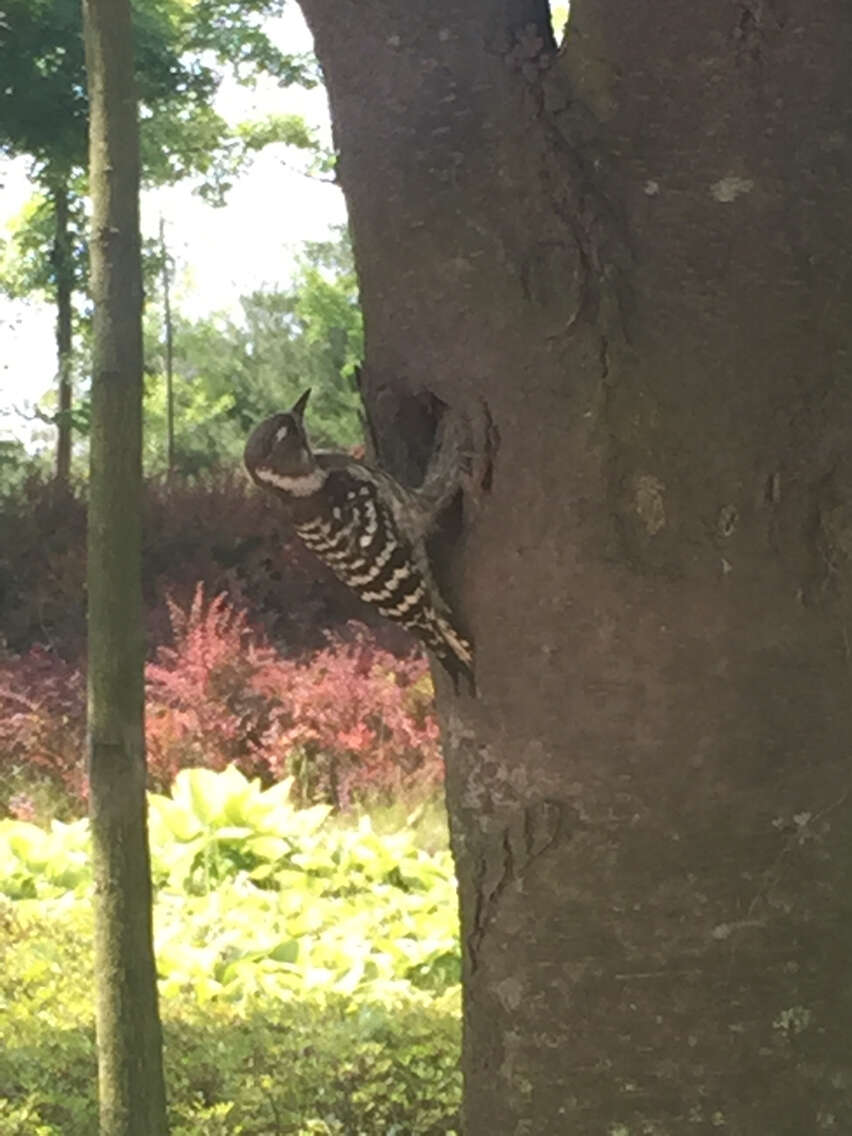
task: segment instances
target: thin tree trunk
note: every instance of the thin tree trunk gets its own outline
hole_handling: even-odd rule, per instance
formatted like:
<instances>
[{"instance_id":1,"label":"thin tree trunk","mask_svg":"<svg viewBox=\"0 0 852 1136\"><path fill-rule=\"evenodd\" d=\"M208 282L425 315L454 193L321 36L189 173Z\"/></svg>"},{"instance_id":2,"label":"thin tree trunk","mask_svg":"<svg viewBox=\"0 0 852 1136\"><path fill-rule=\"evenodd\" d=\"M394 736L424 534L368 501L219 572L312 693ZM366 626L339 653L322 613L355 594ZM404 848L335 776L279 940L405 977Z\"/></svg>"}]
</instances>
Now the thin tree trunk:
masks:
<instances>
[{"instance_id":1,"label":"thin tree trunk","mask_svg":"<svg viewBox=\"0 0 852 1136\"><path fill-rule=\"evenodd\" d=\"M88 546L89 649L88 684L90 809L95 863L96 976L101 1136L159 1136L167 1131L151 914L152 896L146 826L144 731L143 639L140 556L142 357L142 285L138 207L139 157L129 0L86 0L84 5L87 73L90 104L90 180L92 196L91 283L94 306L94 350Z\"/></svg>"},{"instance_id":2,"label":"thin tree trunk","mask_svg":"<svg viewBox=\"0 0 852 1136\"><path fill-rule=\"evenodd\" d=\"M69 197L67 180L63 179L55 183L52 190L55 222L55 233L52 258L55 276L57 368L58 374L58 401L56 465L56 481L66 486L70 479L70 470L72 435L71 411L72 407L72 309L73 275L69 227Z\"/></svg>"},{"instance_id":3,"label":"thin tree trunk","mask_svg":"<svg viewBox=\"0 0 852 1136\"><path fill-rule=\"evenodd\" d=\"M427 393L476 413L484 400L499 438L491 487L451 550L457 605L476 642L477 698L456 697L438 680L464 944L466 1136L684 1136L688 1133L775 1136L852 1131L849 959L852 924L849 650L852 466L849 456L852 208L852 9L844 2L639 5L628 0L575 0L565 49L555 51L544 0L302 0L327 81L365 313L365 387L386 461L414 483L428 438Z\"/></svg>"},{"instance_id":4,"label":"thin tree trunk","mask_svg":"<svg viewBox=\"0 0 852 1136\"><path fill-rule=\"evenodd\" d=\"M169 265L169 256L165 238L165 219L161 216L159 222L159 237L162 266L161 275L162 280L165 348L167 443L167 477L171 479L174 472L175 449L174 444L174 405L173 382L173 328L170 297L170 287L171 277Z\"/></svg>"}]
</instances>

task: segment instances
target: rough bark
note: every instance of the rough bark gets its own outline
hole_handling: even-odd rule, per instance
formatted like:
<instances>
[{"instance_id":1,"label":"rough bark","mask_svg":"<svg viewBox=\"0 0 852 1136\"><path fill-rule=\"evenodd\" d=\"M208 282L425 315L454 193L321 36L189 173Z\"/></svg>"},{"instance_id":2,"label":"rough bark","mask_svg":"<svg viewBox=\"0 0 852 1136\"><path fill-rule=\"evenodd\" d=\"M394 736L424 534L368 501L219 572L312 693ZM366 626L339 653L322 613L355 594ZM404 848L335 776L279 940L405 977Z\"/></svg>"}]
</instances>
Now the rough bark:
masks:
<instances>
[{"instance_id":1,"label":"rough bark","mask_svg":"<svg viewBox=\"0 0 852 1136\"><path fill-rule=\"evenodd\" d=\"M415 478L429 438L428 394L475 409L484 399L500 436L490 493L468 517L447 561L460 610L477 643L477 700L439 689L465 954L465 1108L467 1136L721 1132L751 1136L852 1130L848 944L852 935L848 558L852 551L852 475L848 455L852 288L847 261L852 230L852 13L845 3L670 4L653 9L623 0L574 0L566 48L555 52L539 0L357 0L302 0L328 84L365 310L367 353L363 379L386 462Z\"/></svg>"},{"instance_id":2,"label":"rough bark","mask_svg":"<svg viewBox=\"0 0 852 1136\"><path fill-rule=\"evenodd\" d=\"M139 160L130 12L128 0L87 0L84 5L87 75L90 103L90 181L92 198L91 287L94 304L94 351L88 535L88 713L90 802L95 874L95 973L101 1136L156 1136L167 1131L151 916L151 887L145 811L144 706L140 549L141 520L142 288L138 207Z\"/></svg>"},{"instance_id":3,"label":"rough bark","mask_svg":"<svg viewBox=\"0 0 852 1136\"><path fill-rule=\"evenodd\" d=\"M72 432L71 414L72 404L72 313L73 269L69 225L69 200L67 180L59 180L52 189L55 229L52 259L55 279L57 368L58 378L58 405L56 463L56 481L67 486L70 479Z\"/></svg>"}]
</instances>

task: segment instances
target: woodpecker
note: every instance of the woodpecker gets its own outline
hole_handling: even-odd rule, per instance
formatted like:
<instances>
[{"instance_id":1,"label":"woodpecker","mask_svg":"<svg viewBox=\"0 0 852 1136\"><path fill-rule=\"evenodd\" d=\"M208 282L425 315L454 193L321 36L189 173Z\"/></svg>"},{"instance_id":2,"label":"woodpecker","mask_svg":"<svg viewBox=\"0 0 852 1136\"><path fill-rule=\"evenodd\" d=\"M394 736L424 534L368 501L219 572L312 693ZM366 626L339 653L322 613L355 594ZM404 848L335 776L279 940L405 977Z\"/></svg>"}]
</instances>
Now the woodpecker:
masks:
<instances>
[{"instance_id":1,"label":"woodpecker","mask_svg":"<svg viewBox=\"0 0 852 1136\"><path fill-rule=\"evenodd\" d=\"M302 421L311 390L305 391L290 410L267 418L252 431L244 451L245 466L254 482L279 497L299 538L338 578L383 615L412 632L441 663L456 684L463 675L473 689L473 645L459 630L433 579L425 541L438 513L458 486L458 481L441 476L444 483L436 493L437 477L427 478L422 492L408 490L384 471L341 453L312 450Z\"/></svg>"}]
</instances>

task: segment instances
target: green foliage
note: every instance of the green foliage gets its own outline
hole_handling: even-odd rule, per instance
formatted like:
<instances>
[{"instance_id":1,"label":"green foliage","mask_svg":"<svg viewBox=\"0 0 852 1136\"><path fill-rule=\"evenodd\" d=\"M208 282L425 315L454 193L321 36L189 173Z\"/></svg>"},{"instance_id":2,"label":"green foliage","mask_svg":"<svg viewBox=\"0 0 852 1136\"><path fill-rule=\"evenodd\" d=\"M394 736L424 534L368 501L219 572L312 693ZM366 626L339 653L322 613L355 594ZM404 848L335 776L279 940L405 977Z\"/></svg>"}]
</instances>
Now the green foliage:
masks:
<instances>
[{"instance_id":1,"label":"green foliage","mask_svg":"<svg viewBox=\"0 0 852 1136\"><path fill-rule=\"evenodd\" d=\"M87 100L83 81L84 65L80 7L75 0L4 0L0 38L0 71L3 75L0 97L0 152L10 155L25 153L42 162L49 161L66 170L85 161Z\"/></svg>"},{"instance_id":2,"label":"green foliage","mask_svg":"<svg viewBox=\"0 0 852 1136\"><path fill-rule=\"evenodd\" d=\"M258 992L287 1001L312 990L314 998L356 994L373 1002L390 1003L401 994L413 1000L419 991L443 992L457 982L459 966L453 872L448 850L423 851L411 826L379 837L365 814L354 828L329 823L328 806L297 810L290 802L291 779L265 790L230 766L220 774L200 767L179 772L170 797L149 794L149 826L152 849L152 872L157 890L158 960L163 994L192 991L200 1003L215 999L238 1001ZM0 892L9 898L52 901L84 896L90 883L87 822L53 823L49 832L24 820L0 821ZM250 943L244 941L247 926L255 933Z\"/></svg>"},{"instance_id":3,"label":"green foliage","mask_svg":"<svg viewBox=\"0 0 852 1136\"><path fill-rule=\"evenodd\" d=\"M259 73L272 74L283 84L313 85L316 78L310 62L280 51L263 29L263 18L281 10L280 0L255 0L251 3L217 0L137 0L133 3L135 60L142 133L143 169L151 181L170 181L190 171L208 172L211 152L228 137L227 126L209 106L223 74L212 63L228 64L244 82ZM82 33L82 10L78 0L4 0L0 33L0 72L5 77L0 92L0 153L31 155L40 170L65 177L74 170L82 171L86 162L88 105Z\"/></svg>"},{"instance_id":4,"label":"green foliage","mask_svg":"<svg viewBox=\"0 0 852 1136\"><path fill-rule=\"evenodd\" d=\"M455 896L448 852L424 852L411 826L379 838L365 818L352 828L331 823L326 809L294 810L285 783L265 791L231 769L220 774L188 769L178 777L171 797L149 797L154 872L158 890L155 918L173 1133L180 1134L241 1134L450 1136L458 1131L458 958ZM0 1130L5 1134L85 1136L96 1129L94 1041L90 1005L91 937L87 822L54 826L47 832L19 821L0 821Z\"/></svg>"},{"instance_id":5,"label":"green foliage","mask_svg":"<svg viewBox=\"0 0 852 1136\"><path fill-rule=\"evenodd\" d=\"M0 1131L6 1136L56 1136L67 1133L77 1136L97 1131L97 1108L95 1090L97 1075L91 988L91 923L88 905L73 901L73 894L64 900L44 905L31 900L4 904L0 895Z\"/></svg>"},{"instance_id":6,"label":"green foliage","mask_svg":"<svg viewBox=\"0 0 852 1136\"><path fill-rule=\"evenodd\" d=\"M26 297L34 294L53 295L55 291L57 267L52 251L55 237L55 216L53 203L48 193L35 193L8 226L9 236L0 242L0 286L12 298ZM68 235L69 258L68 263L73 290L84 289L88 276L87 222L79 178L70 200Z\"/></svg>"},{"instance_id":7,"label":"green foliage","mask_svg":"<svg viewBox=\"0 0 852 1136\"><path fill-rule=\"evenodd\" d=\"M365 1007L349 1015L342 1004L320 1014L305 1007L271 1007L264 1013L236 1022L228 1012L215 1008L204 1031L196 1024L178 1031L166 1017L166 1062L177 1044L188 1059L170 1071L175 1135L248 1132L264 1136L276 1132L307 1136L452 1136L459 1131L458 1102L461 1081L457 1068L458 1026L454 1003L444 998L426 1008L398 1005L392 1009Z\"/></svg>"},{"instance_id":8,"label":"green foliage","mask_svg":"<svg viewBox=\"0 0 852 1136\"><path fill-rule=\"evenodd\" d=\"M273 75L281 85L297 82L311 87L317 80L312 63L279 50L264 31L264 18L281 11L281 0L133 0L135 76L139 100L141 171L144 185L172 184L191 175L199 178L198 192L215 204L221 204L236 178L263 146L279 141L319 152L314 136L296 116L280 116L232 128L214 109L213 102L227 64L242 82L250 82L260 74ZM39 190L6 241L0 240L0 290L14 296L46 292L53 299L58 298L58 276L66 294L86 292L87 257L85 213L88 109L80 0L4 0L0 16L0 156L30 156L32 177ZM56 196L68 199L70 210L68 239L56 241Z\"/></svg>"},{"instance_id":9,"label":"green foliage","mask_svg":"<svg viewBox=\"0 0 852 1136\"><path fill-rule=\"evenodd\" d=\"M88 823L82 819L69 824L53 821L49 831L27 821L7 820L0 823L0 893L12 899L58 899L69 895L84 896L91 881L89 858Z\"/></svg>"},{"instance_id":10,"label":"green foliage","mask_svg":"<svg viewBox=\"0 0 852 1136\"><path fill-rule=\"evenodd\" d=\"M25 446L18 440L8 440L0 439L0 502L9 496L20 492L28 477L32 474L35 463L28 453Z\"/></svg>"},{"instance_id":11,"label":"green foliage","mask_svg":"<svg viewBox=\"0 0 852 1136\"><path fill-rule=\"evenodd\" d=\"M187 326L180 319L176 323L176 342L179 354L175 359L176 372L174 391L175 468L182 475L195 475L237 465L246 434L235 419L235 398L233 392L212 389L206 381L209 367L218 366L215 360L200 364L200 373L186 381L185 374L181 374L184 350L194 341L202 340L200 360L215 346L215 319ZM165 376L149 369L145 378L144 401L144 450L146 475L154 475L165 472L167 465L167 396ZM212 329L210 337L204 339L202 329L205 324Z\"/></svg>"},{"instance_id":12,"label":"green foliage","mask_svg":"<svg viewBox=\"0 0 852 1136\"><path fill-rule=\"evenodd\" d=\"M12 156L22 154L31 155L46 184L53 178L67 179L73 171L82 172L86 164L88 108L82 29L82 9L77 0L5 0L0 35L0 69L4 77L0 107L0 152ZM166 126L177 111L186 122L200 116L192 125L197 128L207 117L204 113L217 84L211 68L182 61L187 48L187 17L191 9L175 0L138 0L134 7L136 73L144 132L150 136L155 119L155 108L162 107L161 123ZM168 131L162 139L168 152Z\"/></svg>"},{"instance_id":13,"label":"green foliage","mask_svg":"<svg viewBox=\"0 0 852 1136\"><path fill-rule=\"evenodd\" d=\"M321 347L334 354L331 360L344 375L352 375L363 354L363 326L358 301L358 289L348 232L340 230L338 242L307 242L295 288L295 317L303 329L307 344L314 348Z\"/></svg>"},{"instance_id":14,"label":"green foliage","mask_svg":"<svg viewBox=\"0 0 852 1136\"><path fill-rule=\"evenodd\" d=\"M350 246L344 230L336 241L308 244L290 288L284 291L257 291L242 299L242 319L218 315L191 322L177 317L174 322L174 357L175 437L177 468L186 475L239 463L247 433L261 418L291 404L306 387L311 386L311 438L316 444L346 449L362 441L358 413L359 399L352 376L363 349L362 322ZM146 356L149 360L145 396L145 459L149 473L165 469L166 401L161 342L163 334L158 310L151 308L146 321Z\"/></svg>"},{"instance_id":15,"label":"green foliage","mask_svg":"<svg viewBox=\"0 0 852 1136\"><path fill-rule=\"evenodd\" d=\"M259 998L244 1006L213 1002L200 1011L190 996L167 997L161 1001L172 1136L212 1136L216 1134L318 1136L452 1136L459 1131L458 1000L455 991L424 1005L399 1001L390 1008L340 999L321 1007L311 1000L284 1004ZM58 917L21 904L0 910L0 1128L5 1136L89 1136L97 1130L95 1043L91 1012L89 924L82 907Z\"/></svg>"},{"instance_id":16,"label":"green foliage","mask_svg":"<svg viewBox=\"0 0 852 1136\"><path fill-rule=\"evenodd\" d=\"M290 114L270 114L258 120L237 124L236 133L248 151L258 151L272 144L284 144L307 150L315 148L317 144L314 135L301 116Z\"/></svg>"},{"instance_id":17,"label":"green foliage","mask_svg":"<svg viewBox=\"0 0 852 1136\"><path fill-rule=\"evenodd\" d=\"M161 888L160 903L166 923L177 929L181 912L194 915L195 937L189 944L177 935L161 941L159 956L165 991L190 983L200 999L219 997L238 999L257 990L285 1000L311 989L318 995L357 993L374 1001L390 1002L401 993L412 998L415 990L441 990L459 979L452 867L448 851L429 855L418 848L410 830L379 838L365 816L355 830L328 826L326 805L297 811L288 804L290 780L263 792L232 768L220 774L199 768L180 772L171 798L151 796L152 869ZM247 950L242 943L246 925L264 928Z\"/></svg>"},{"instance_id":18,"label":"green foliage","mask_svg":"<svg viewBox=\"0 0 852 1136\"><path fill-rule=\"evenodd\" d=\"M283 14L287 0L195 0L191 7L191 33L188 46L198 53L210 52L220 64L230 67L239 80L248 81L257 70L273 76L281 86L296 84L312 88L319 80L318 68L313 57L291 55L277 48L265 31L265 20Z\"/></svg>"}]
</instances>

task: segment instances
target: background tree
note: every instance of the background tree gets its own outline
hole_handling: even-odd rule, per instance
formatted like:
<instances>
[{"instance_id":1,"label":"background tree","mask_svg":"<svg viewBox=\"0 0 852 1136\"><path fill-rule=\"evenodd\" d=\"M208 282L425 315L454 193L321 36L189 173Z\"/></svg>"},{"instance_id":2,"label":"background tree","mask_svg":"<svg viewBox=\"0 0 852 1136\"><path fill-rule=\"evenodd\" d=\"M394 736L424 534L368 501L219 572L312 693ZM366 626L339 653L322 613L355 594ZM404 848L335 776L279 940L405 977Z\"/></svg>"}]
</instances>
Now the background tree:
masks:
<instances>
[{"instance_id":1,"label":"background tree","mask_svg":"<svg viewBox=\"0 0 852 1136\"><path fill-rule=\"evenodd\" d=\"M165 220L161 213L159 220L159 252L161 263L160 283L161 289L163 332L163 361L165 376L166 457L166 467L167 477L171 478L175 468L174 421L174 332L171 299L171 284L173 269L173 262L166 243Z\"/></svg>"},{"instance_id":2,"label":"background tree","mask_svg":"<svg viewBox=\"0 0 852 1136\"><path fill-rule=\"evenodd\" d=\"M360 310L348 236L342 231L334 241L308 243L288 289L255 292L243 298L241 318L218 314L191 322L174 313L173 362L175 373L175 470L186 475L239 465L247 433L255 423L283 405L290 405L307 386L312 388L312 433L320 445L348 448L362 441L354 369L363 352ZM167 469L168 405L160 305L150 305L146 317L145 465L150 473Z\"/></svg>"},{"instance_id":3,"label":"background tree","mask_svg":"<svg viewBox=\"0 0 852 1136\"><path fill-rule=\"evenodd\" d=\"M479 424L483 399L499 438L490 493L447 565L477 648L477 699L440 692L465 956L466 1133L796 1133L852 1130L847 942L852 934L849 771L848 560L852 546L852 469L849 460L852 180L850 57L852 12L839 0L816 6L667 4L664 19L624 0L575 0L565 46L556 50L545 0L416 0L395 12L381 0L302 0L328 86L364 306L367 354L363 380L387 464L415 483L431 439L433 397L469 409Z\"/></svg>"},{"instance_id":4,"label":"background tree","mask_svg":"<svg viewBox=\"0 0 852 1136\"><path fill-rule=\"evenodd\" d=\"M46 167L38 177L43 190L32 197L20 213L10 238L0 246L0 287L10 298L21 298L36 294L50 297L56 308L55 327L58 377L53 413L44 417L57 425L56 473L59 482L67 482L70 470L73 415L72 402L74 359L72 343L86 325L86 313L74 305L74 296L85 289L88 272L86 224L82 176L60 175Z\"/></svg>"},{"instance_id":5,"label":"background tree","mask_svg":"<svg viewBox=\"0 0 852 1136\"><path fill-rule=\"evenodd\" d=\"M90 104L90 176L92 195L91 289L94 302L94 352L87 567L88 605L88 720L90 809L95 881L95 968L101 1136L164 1136L167 1130L151 915L152 895L146 825L144 731L144 643L141 596L142 280L139 223L139 145L130 5L126 0L85 0L86 69Z\"/></svg>"},{"instance_id":6,"label":"background tree","mask_svg":"<svg viewBox=\"0 0 852 1136\"><path fill-rule=\"evenodd\" d=\"M8 0L0 27L0 71L5 76L0 98L0 155L32 157L32 177L40 192L6 251L1 284L12 296L45 291L56 305L58 400L57 479L68 481L71 455L74 298L85 278L85 226L82 220L85 185L87 103L79 0ZM260 72L275 76L281 84L314 82L307 63L276 49L261 26L260 17L280 11L279 0L259 0L236 8L225 0L206 0L189 6L176 0L137 0L133 7L137 53L137 80L142 116L141 147L143 176L148 184L170 184L189 176L202 176L201 191L211 200L220 202L238 172L258 149L275 141L312 148L315 142L298 116L277 115L232 129L211 105L227 64L246 82Z\"/></svg>"}]
</instances>

